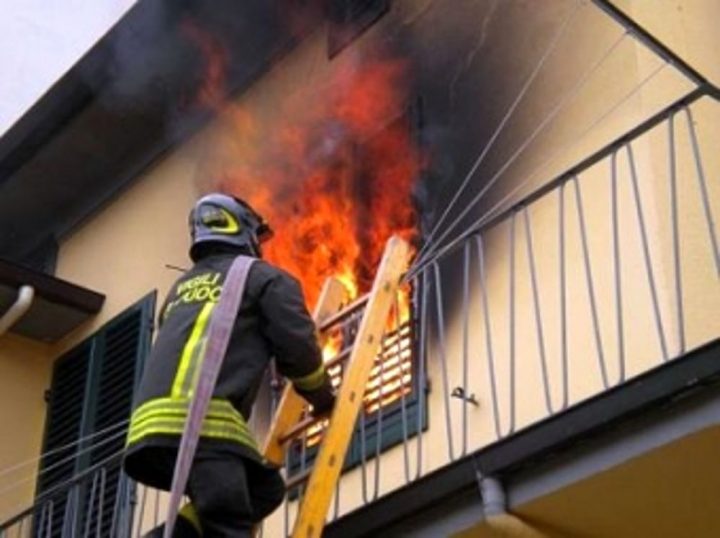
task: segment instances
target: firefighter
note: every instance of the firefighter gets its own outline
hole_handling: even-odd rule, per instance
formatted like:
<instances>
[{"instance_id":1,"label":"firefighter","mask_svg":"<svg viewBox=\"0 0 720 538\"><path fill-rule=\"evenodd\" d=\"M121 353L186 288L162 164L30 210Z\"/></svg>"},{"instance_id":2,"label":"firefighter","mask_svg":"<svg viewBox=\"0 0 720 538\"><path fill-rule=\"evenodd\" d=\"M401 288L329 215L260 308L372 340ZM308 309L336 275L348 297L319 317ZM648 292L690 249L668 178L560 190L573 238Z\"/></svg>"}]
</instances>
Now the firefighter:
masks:
<instances>
[{"instance_id":1,"label":"firefighter","mask_svg":"<svg viewBox=\"0 0 720 538\"><path fill-rule=\"evenodd\" d=\"M255 524L271 513L283 501L285 486L278 470L264 462L247 424L252 407L271 357L275 359L278 371L292 382L296 391L312 404L316 413L325 413L334 405L334 396L328 375L324 369L313 322L307 311L299 283L287 273L261 260L261 244L272 236L271 228L246 202L228 195L216 193L200 198L190 213L191 257L195 265L174 283L161 309L159 332L145 367L135 400L129 428L124 466L128 476L153 488L170 490L176 457L192 394L192 388L202 365L204 342L212 312L219 299L225 277L235 257L240 254L257 258L250 271L226 354L201 432L186 491L191 503L181 510L174 536L249 537Z\"/></svg>"}]
</instances>

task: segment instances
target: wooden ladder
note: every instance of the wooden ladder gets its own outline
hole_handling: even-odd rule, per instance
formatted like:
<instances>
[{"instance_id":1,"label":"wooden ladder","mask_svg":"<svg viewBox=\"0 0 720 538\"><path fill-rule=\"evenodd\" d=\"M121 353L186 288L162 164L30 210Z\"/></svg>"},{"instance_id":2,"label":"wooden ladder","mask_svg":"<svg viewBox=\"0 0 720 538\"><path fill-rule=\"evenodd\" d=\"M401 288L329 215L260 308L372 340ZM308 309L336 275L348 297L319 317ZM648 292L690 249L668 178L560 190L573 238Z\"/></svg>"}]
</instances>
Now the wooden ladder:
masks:
<instances>
[{"instance_id":1,"label":"wooden ladder","mask_svg":"<svg viewBox=\"0 0 720 538\"><path fill-rule=\"evenodd\" d=\"M312 538L321 536L332 497L334 493L362 404L366 386L380 348L390 312L409 259L410 248L407 242L398 237L391 237L387 243L371 292L341 309L348 295L345 288L336 278L326 281L314 313L321 344L327 337L328 331L340 321L364 308L364 312L353 343L348 352L342 353L326 363L326 369L347 360L335 407L331 414L313 467L288 482L288 488L307 482L306 492L301 499L292 535L293 538ZM285 388L265 442L264 458L278 465L284 465L286 447L318 420L312 417L303 418L305 403L289 384Z\"/></svg>"}]
</instances>

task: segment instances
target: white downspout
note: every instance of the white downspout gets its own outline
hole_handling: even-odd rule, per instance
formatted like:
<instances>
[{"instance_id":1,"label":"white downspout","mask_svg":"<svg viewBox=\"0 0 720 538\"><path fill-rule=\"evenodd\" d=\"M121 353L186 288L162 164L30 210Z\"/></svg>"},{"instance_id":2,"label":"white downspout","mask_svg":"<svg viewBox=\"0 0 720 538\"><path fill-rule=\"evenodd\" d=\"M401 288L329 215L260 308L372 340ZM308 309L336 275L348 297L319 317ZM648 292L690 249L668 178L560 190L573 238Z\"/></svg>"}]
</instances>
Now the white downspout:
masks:
<instances>
[{"instance_id":1,"label":"white downspout","mask_svg":"<svg viewBox=\"0 0 720 538\"><path fill-rule=\"evenodd\" d=\"M0 337L11 328L29 309L33 300L35 292L33 286L23 285L18 292L18 296L15 302L0 318Z\"/></svg>"},{"instance_id":2,"label":"white downspout","mask_svg":"<svg viewBox=\"0 0 720 538\"><path fill-rule=\"evenodd\" d=\"M507 513L507 501L505 489L500 481L494 477L486 476L488 477L480 477L480 487L482 499L483 510L486 517L496 516Z\"/></svg>"}]
</instances>

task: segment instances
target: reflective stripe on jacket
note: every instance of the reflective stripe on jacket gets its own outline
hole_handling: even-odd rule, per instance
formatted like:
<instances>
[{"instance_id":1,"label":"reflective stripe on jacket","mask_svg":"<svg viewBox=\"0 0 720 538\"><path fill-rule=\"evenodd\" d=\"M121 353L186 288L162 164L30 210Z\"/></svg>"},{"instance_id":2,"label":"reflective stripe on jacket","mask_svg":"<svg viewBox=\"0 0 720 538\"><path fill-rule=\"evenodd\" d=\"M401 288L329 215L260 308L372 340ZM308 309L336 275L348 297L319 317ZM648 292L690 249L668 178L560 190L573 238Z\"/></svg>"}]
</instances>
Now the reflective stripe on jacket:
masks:
<instances>
[{"instance_id":1,"label":"reflective stripe on jacket","mask_svg":"<svg viewBox=\"0 0 720 538\"><path fill-rule=\"evenodd\" d=\"M278 370L292 381L300 393L309 400L326 398L331 389L316 339L314 324L307 310L299 283L283 271L258 259L251 268L230 341L209 409L201 430L201 440L235 448L251 458L260 459L257 445L247 424L253 404L271 357L275 357ZM182 432L195 385L202 366L209 323L227 273L233 260L233 255L220 254L201 259L171 287L160 313L160 327L136 394L127 440L129 456L149 445L177 446Z\"/></svg>"}]
</instances>

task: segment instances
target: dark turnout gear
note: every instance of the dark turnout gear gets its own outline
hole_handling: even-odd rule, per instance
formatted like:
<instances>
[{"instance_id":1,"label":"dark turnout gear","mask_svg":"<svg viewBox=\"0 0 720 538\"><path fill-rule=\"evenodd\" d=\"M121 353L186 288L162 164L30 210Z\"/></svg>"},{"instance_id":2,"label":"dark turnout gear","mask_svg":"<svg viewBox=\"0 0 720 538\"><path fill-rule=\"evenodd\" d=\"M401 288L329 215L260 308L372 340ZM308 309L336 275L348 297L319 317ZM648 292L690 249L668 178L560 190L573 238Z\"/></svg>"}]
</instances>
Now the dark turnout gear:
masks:
<instances>
[{"instance_id":1,"label":"dark turnout gear","mask_svg":"<svg viewBox=\"0 0 720 538\"><path fill-rule=\"evenodd\" d=\"M282 499L281 479L277 470L266 467L247 424L256 395L271 357L275 357L278 369L310 403L322 408L332 406L334 397L315 336L315 326L307 311L299 283L283 271L259 260L252 265L234 325L233 331L207 413L201 427L198 451L186 490L197 510L206 536L244 536L244 534L212 533L205 527L214 525L213 521L234 521L238 529L256 522L274 509ZM172 286L161 312L161 327L138 389L128 434L125 469L132 478L151 486L168 490L171 484L175 458L202 362L209 321L235 255L222 253L203 257ZM209 467L217 468L221 461L238 467L237 490L244 489L252 507L242 515L230 505L238 502L237 492L213 476L234 476L228 469L210 472ZM229 505L217 504L218 495L229 499Z\"/></svg>"},{"instance_id":2,"label":"dark turnout gear","mask_svg":"<svg viewBox=\"0 0 720 538\"><path fill-rule=\"evenodd\" d=\"M195 461L188 485L189 496L193 501L201 523L204 537L251 538L253 526L275 510L284 498L285 490L284 481L277 470L245 463L242 458L213 453L200 453ZM222 488L218 488L217 484L222 484Z\"/></svg>"},{"instance_id":3,"label":"dark turnout gear","mask_svg":"<svg viewBox=\"0 0 720 538\"><path fill-rule=\"evenodd\" d=\"M245 202L237 198L225 194L213 193L203 197L196 203L189 216L189 224L192 243L190 251L191 258L195 261L200 257L203 247L209 243L218 243L248 250L252 256L260 257L260 244L271 238L273 234L272 229L260 215Z\"/></svg>"},{"instance_id":4,"label":"dark turnout gear","mask_svg":"<svg viewBox=\"0 0 720 538\"><path fill-rule=\"evenodd\" d=\"M173 538L210 538L214 537L233 538L250 538L255 524L271 513L278 507L285 495L285 484L278 470L251 463L239 456L218 451L200 449L196 455L186 491L192 502L181 509L173 533ZM173 468L172 459L165 457L162 452L167 449L161 448L148 454L148 461L168 476L172 476ZM164 529L163 525L144 538L162 538Z\"/></svg>"}]
</instances>

